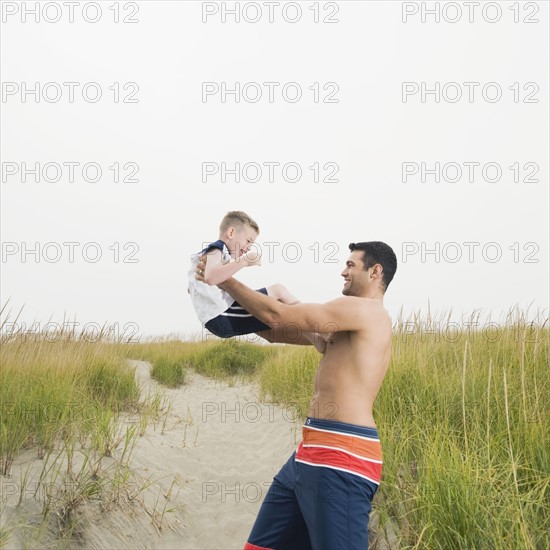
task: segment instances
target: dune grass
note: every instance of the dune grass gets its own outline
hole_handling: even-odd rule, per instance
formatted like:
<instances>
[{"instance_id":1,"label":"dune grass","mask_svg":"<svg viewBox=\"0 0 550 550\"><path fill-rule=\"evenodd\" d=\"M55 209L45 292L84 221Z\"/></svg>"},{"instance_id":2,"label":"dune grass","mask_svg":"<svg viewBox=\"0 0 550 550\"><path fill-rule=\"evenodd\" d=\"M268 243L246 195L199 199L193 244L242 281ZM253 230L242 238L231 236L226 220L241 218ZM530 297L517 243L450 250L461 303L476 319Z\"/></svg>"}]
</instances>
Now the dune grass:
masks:
<instances>
[{"instance_id":1,"label":"dune grass","mask_svg":"<svg viewBox=\"0 0 550 550\"><path fill-rule=\"evenodd\" d=\"M236 378L243 378L248 379L255 374L259 367L265 359L274 355L276 350L268 346L260 346L232 339L203 342L184 342L173 339L167 339L159 338L146 342L128 345L128 353L132 358L148 361L152 364L151 376L162 384L171 387L175 387L185 384L187 375L190 369L200 374L220 380L230 381Z\"/></svg>"},{"instance_id":2,"label":"dune grass","mask_svg":"<svg viewBox=\"0 0 550 550\"><path fill-rule=\"evenodd\" d=\"M197 350L191 360L191 364L194 370L198 373L220 379L225 379L236 376L245 378L256 373L258 369L266 358L273 356L277 351L267 346L260 346L231 339L228 339Z\"/></svg>"},{"instance_id":3,"label":"dune grass","mask_svg":"<svg viewBox=\"0 0 550 550\"><path fill-rule=\"evenodd\" d=\"M277 403L293 411L297 418L306 418L314 388L315 373L319 364L320 356L312 347L291 346L278 349L277 353L263 363L259 370L260 398Z\"/></svg>"},{"instance_id":4,"label":"dune grass","mask_svg":"<svg viewBox=\"0 0 550 550\"><path fill-rule=\"evenodd\" d=\"M60 537L71 537L78 523L78 508L86 501L101 498L108 502L123 494L125 485L129 480L128 466L133 447L149 417L159 413L163 401L156 396L143 399L134 376L134 371L128 364L124 346L118 345L100 335L92 341L86 336L60 330L50 334L3 333L0 354L0 471L6 494L1 495L4 508L16 493L20 493L17 508L28 499L41 504L43 524L56 523ZM13 461L26 450L33 450L38 461L26 462L22 471L12 472ZM0 540L5 541L10 537L9 522L0 530ZM30 545L40 545L39 540L33 540Z\"/></svg>"},{"instance_id":5,"label":"dune grass","mask_svg":"<svg viewBox=\"0 0 550 550\"><path fill-rule=\"evenodd\" d=\"M83 436L91 436L98 428L98 419L106 414L110 416L122 411L136 410L139 399L139 390L134 379L134 373L116 347L86 342L72 342L61 338L56 341L23 338L9 342L4 342L0 354L2 365L0 376L0 399L2 414L0 439L1 473L7 475L14 455L27 447L37 447L40 455L51 448L58 439L69 435L76 431Z\"/></svg>"},{"instance_id":6,"label":"dune grass","mask_svg":"<svg viewBox=\"0 0 550 550\"><path fill-rule=\"evenodd\" d=\"M126 351L132 358L150 362L152 366L150 371L151 377L155 379L160 383L168 387L175 388L185 384L187 380L189 365L188 359L193 353L194 345L189 343L167 338L156 338L147 342L131 344L127 345Z\"/></svg>"}]
</instances>

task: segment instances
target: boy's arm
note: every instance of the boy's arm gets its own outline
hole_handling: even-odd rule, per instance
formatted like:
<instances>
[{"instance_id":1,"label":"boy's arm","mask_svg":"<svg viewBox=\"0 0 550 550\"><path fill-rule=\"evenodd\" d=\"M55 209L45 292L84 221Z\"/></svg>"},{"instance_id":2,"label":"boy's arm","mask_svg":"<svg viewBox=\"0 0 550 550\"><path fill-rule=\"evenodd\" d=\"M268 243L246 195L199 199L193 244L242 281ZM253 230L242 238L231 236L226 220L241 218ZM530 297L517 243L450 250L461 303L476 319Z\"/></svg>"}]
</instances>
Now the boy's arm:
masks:
<instances>
[{"instance_id":1,"label":"boy's arm","mask_svg":"<svg viewBox=\"0 0 550 550\"><path fill-rule=\"evenodd\" d=\"M244 254L236 260L232 260L224 264L221 258L223 258L221 250L215 249L202 256L202 261L205 265L204 270L204 283L211 285L217 285L221 283L232 276L244 267L261 264L259 257L253 258Z\"/></svg>"}]
</instances>

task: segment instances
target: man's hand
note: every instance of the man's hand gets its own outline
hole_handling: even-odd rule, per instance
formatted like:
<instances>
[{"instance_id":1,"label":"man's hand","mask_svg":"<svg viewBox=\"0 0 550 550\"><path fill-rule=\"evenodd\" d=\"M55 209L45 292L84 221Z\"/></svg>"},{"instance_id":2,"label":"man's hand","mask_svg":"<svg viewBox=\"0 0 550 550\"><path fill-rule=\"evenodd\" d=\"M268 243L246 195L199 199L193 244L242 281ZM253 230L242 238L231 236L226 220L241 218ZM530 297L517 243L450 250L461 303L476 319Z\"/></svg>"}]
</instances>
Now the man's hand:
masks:
<instances>
[{"instance_id":1,"label":"man's hand","mask_svg":"<svg viewBox=\"0 0 550 550\"><path fill-rule=\"evenodd\" d=\"M200 281L205 283L204 273L205 275L206 261L206 255L202 255L199 259L199 261L196 267L195 278Z\"/></svg>"},{"instance_id":2,"label":"man's hand","mask_svg":"<svg viewBox=\"0 0 550 550\"><path fill-rule=\"evenodd\" d=\"M199 258L199 261L196 267L195 275L195 279L202 282L206 283L204 275L205 275L206 260L207 258L205 254ZM224 290L224 284L228 281L223 281L217 285L215 285Z\"/></svg>"}]
</instances>

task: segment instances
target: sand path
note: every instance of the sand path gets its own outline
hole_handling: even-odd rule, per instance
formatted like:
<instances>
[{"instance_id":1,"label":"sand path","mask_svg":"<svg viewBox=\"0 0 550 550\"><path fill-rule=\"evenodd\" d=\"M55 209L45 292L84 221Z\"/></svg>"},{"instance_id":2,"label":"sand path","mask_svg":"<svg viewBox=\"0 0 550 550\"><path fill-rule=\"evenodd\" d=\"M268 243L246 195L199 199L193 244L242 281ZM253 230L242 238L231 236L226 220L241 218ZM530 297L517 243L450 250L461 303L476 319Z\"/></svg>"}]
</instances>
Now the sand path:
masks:
<instances>
[{"instance_id":1,"label":"sand path","mask_svg":"<svg viewBox=\"0 0 550 550\"><path fill-rule=\"evenodd\" d=\"M88 545L97 548L220 549L242 549L273 476L292 453L300 439L300 426L287 411L273 405L259 403L256 386L249 384L228 385L191 372L188 384L178 389L161 389L173 404L164 422L149 425L144 436L137 442L131 467L141 478L154 480L152 484L142 495L148 515L140 513L130 515L119 510L107 514L89 513L89 524L84 537ZM142 361L131 361L144 394L158 387L149 374L150 364ZM163 510L173 510L163 515Z\"/></svg>"}]
</instances>

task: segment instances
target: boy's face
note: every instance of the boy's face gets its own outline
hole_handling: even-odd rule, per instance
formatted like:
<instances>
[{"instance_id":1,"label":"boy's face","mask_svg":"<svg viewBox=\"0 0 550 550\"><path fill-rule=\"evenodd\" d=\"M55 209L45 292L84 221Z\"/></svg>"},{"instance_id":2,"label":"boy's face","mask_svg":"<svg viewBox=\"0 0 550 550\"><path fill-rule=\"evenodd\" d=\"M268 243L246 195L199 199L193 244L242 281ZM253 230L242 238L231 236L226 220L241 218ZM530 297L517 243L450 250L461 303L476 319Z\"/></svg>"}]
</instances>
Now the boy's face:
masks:
<instances>
[{"instance_id":1,"label":"boy's face","mask_svg":"<svg viewBox=\"0 0 550 550\"><path fill-rule=\"evenodd\" d=\"M256 231L251 227L246 225L234 227L234 226L229 227L227 231L227 245L230 253L233 258L239 257L249 250L250 246L254 243L258 235Z\"/></svg>"}]
</instances>

